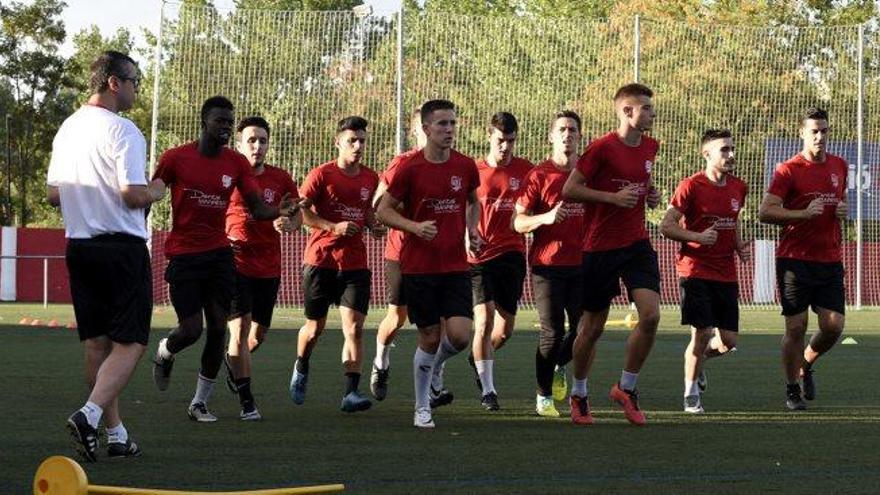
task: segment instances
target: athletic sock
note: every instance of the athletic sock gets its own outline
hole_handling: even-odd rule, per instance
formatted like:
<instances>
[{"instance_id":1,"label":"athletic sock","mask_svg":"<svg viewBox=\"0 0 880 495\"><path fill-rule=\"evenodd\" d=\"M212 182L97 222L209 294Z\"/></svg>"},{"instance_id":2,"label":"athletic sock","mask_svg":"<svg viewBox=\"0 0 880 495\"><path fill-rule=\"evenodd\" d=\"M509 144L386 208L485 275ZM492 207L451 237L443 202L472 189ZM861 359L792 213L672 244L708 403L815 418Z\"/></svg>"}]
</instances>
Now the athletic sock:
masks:
<instances>
[{"instance_id":1,"label":"athletic sock","mask_svg":"<svg viewBox=\"0 0 880 495\"><path fill-rule=\"evenodd\" d=\"M494 386L493 375L493 370L494 360L483 360L479 361L475 361L475 366L482 385L482 393L484 396L490 393L497 393Z\"/></svg>"},{"instance_id":2,"label":"athletic sock","mask_svg":"<svg viewBox=\"0 0 880 495\"><path fill-rule=\"evenodd\" d=\"M235 379L234 382L239 396L240 402L243 406L246 403L253 403L254 400L251 389L251 379L249 376L244 378Z\"/></svg>"},{"instance_id":3,"label":"athletic sock","mask_svg":"<svg viewBox=\"0 0 880 495\"><path fill-rule=\"evenodd\" d=\"M301 374L308 374L309 368L309 358L305 357L297 357L295 364L295 370Z\"/></svg>"},{"instance_id":4,"label":"athletic sock","mask_svg":"<svg viewBox=\"0 0 880 495\"><path fill-rule=\"evenodd\" d=\"M160 340L158 348L158 354L162 359L171 360L174 358L174 354L170 352L167 347L167 343L168 339L164 338L165 339Z\"/></svg>"},{"instance_id":5,"label":"athletic sock","mask_svg":"<svg viewBox=\"0 0 880 495\"><path fill-rule=\"evenodd\" d=\"M443 387L443 373L445 361L460 352L460 350L455 348L444 334L439 345L435 357L432 379L432 385L437 391Z\"/></svg>"},{"instance_id":6,"label":"athletic sock","mask_svg":"<svg viewBox=\"0 0 880 495\"><path fill-rule=\"evenodd\" d=\"M199 403L207 404L214 388L215 380L204 377L200 372L199 372L196 391L190 405L193 405Z\"/></svg>"},{"instance_id":7,"label":"athletic sock","mask_svg":"<svg viewBox=\"0 0 880 495\"><path fill-rule=\"evenodd\" d=\"M117 426L111 428L107 428L107 443L126 443L128 440L128 432L121 421Z\"/></svg>"},{"instance_id":8,"label":"athletic sock","mask_svg":"<svg viewBox=\"0 0 880 495\"><path fill-rule=\"evenodd\" d=\"M432 368L436 355L428 353L417 347L414 356L413 363L415 398L415 407L417 410L421 408L428 408L430 404L429 390L431 383Z\"/></svg>"},{"instance_id":9,"label":"athletic sock","mask_svg":"<svg viewBox=\"0 0 880 495\"><path fill-rule=\"evenodd\" d=\"M95 403L88 401L84 405L80 410L85 415L90 426L97 428L103 413L103 409Z\"/></svg>"},{"instance_id":10,"label":"athletic sock","mask_svg":"<svg viewBox=\"0 0 880 495\"><path fill-rule=\"evenodd\" d=\"M442 389L444 385L444 381L445 361L438 366L434 366L432 369L432 373L430 381L430 386L434 389L438 391Z\"/></svg>"},{"instance_id":11,"label":"athletic sock","mask_svg":"<svg viewBox=\"0 0 880 495\"><path fill-rule=\"evenodd\" d=\"M574 381L570 394L571 396L582 397L588 397L588 385L587 378L581 379L574 378L573 383Z\"/></svg>"},{"instance_id":12,"label":"athletic sock","mask_svg":"<svg viewBox=\"0 0 880 495\"><path fill-rule=\"evenodd\" d=\"M632 391L635 390L638 376L638 373L632 373L624 370L621 374L619 385L622 390Z\"/></svg>"},{"instance_id":13,"label":"athletic sock","mask_svg":"<svg viewBox=\"0 0 880 495\"><path fill-rule=\"evenodd\" d=\"M360 373L352 372L345 372L346 384L346 395L350 393L358 391L359 383L361 375Z\"/></svg>"},{"instance_id":14,"label":"athletic sock","mask_svg":"<svg viewBox=\"0 0 880 495\"><path fill-rule=\"evenodd\" d=\"M377 339L377 346L376 355L374 361L374 366L379 369L384 370L389 368L390 362L390 350L391 346L389 345L379 343Z\"/></svg>"},{"instance_id":15,"label":"athletic sock","mask_svg":"<svg viewBox=\"0 0 880 495\"><path fill-rule=\"evenodd\" d=\"M685 397L693 395L699 395L699 388L695 380L691 380L685 379L684 384L685 382L684 389L684 395Z\"/></svg>"}]
</instances>

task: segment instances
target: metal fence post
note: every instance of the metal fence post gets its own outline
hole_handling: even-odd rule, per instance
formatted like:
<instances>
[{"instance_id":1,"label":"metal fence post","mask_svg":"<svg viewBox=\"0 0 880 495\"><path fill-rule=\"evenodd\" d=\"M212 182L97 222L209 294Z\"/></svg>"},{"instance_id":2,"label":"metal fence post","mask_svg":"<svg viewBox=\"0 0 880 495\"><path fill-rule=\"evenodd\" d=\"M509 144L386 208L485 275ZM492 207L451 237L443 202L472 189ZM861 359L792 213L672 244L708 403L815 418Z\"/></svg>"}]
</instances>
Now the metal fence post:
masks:
<instances>
[{"instance_id":1,"label":"metal fence post","mask_svg":"<svg viewBox=\"0 0 880 495\"><path fill-rule=\"evenodd\" d=\"M404 58L404 6L405 2L401 1L398 13L397 32L397 54L396 58L397 62L396 73L396 108L397 112L396 125L396 154L402 153L405 147L404 121L405 117L404 108L403 68Z\"/></svg>"},{"instance_id":2,"label":"metal fence post","mask_svg":"<svg viewBox=\"0 0 880 495\"><path fill-rule=\"evenodd\" d=\"M48 258L43 258L43 307L46 308L48 307Z\"/></svg>"},{"instance_id":3,"label":"metal fence post","mask_svg":"<svg viewBox=\"0 0 880 495\"><path fill-rule=\"evenodd\" d=\"M635 14L634 21L634 50L633 59L634 63L633 72L633 81L637 83L640 81L640 16Z\"/></svg>"},{"instance_id":4,"label":"metal fence post","mask_svg":"<svg viewBox=\"0 0 880 495\"><path fill-rule=\"evenodd\" d=\"M856 193L857 197L856 212L856 280L855 303L856 310L862 310L862 289L864 265L863 260L863 148L864 140L864 66L864 24L859 24L858 29L858 48L857 52L858 64L858 91L857 114L857 143L856 176Z\"/></svg>"},{"instance_id":5,"label":"metal fence post","mask_svg":"<svg viewBox=\"0 0 880 495\"><path fill-rule=\"evenodd\" d=\"M164 19L164 13L166 2L163 0L160 7L160 12L156 40L156 45L154 53L154 76L153 97L151 121L150 151L149 154L149 177L152 177L155 169L158 140L159 103L160 95L160 84L162 45L163 40L162 36ZM152 255L152 219L153 213L151 209L147 219L147 248Z\"/></svg>"}]
</instances>

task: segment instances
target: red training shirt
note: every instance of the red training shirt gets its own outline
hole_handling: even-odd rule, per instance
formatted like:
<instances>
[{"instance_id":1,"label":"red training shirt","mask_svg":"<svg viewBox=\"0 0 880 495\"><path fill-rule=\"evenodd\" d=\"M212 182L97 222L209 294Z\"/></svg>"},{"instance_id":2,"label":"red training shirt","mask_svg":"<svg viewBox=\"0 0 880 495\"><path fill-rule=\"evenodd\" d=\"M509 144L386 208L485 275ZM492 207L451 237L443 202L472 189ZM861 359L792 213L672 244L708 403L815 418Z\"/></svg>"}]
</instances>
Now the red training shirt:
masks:
<instances>
[{"instance_id":1,"label":"red training shirt","mask_svg":"<svg viewBox=\"0 0 880 495\"><path fill-rule=\"evenodd\" d=\"M738 215L743 207L748 188L746 184L740 179L728 174L723 185L713 183L702 171L680 181L669 204L683 214L683 227L689 231L700 232L712 227L717 231L718 235L716 242L711 247L691 242L683 243L677 256L676 266L679 276L727 282L737 282L737 275L734 257L736 245L736 231Z\"/></svg>"},{"instance_id":2,"label":"red training shirt","mask_svg":"<svg viewBox=\"0 0 880 495\"><path fill-rule=\"evenodd\" d=\"M478 229L484 243L476 257L468 256L468 262L472 264L483 263L507 252L525 252L525 240L523 235L512 229L511 219L515 212L515 203L526 176L533 167L529 161L513 156L511 160L506 166L493 167L485 159L476 162L481 185L475 190L481 211L480 221Z\"/></svg>"},{"instance_id":3,"label":"red training shirt","mask_svg":"<svg viewBox=\"0 0 880 495\"><path fill-rule=\"evenodd\" d=\"M794 210L804 209L815 198L821 198L825 206L823 213L814 219L789 223L783 227L776 253L777 257L819 262L840 262L842 258L840 222L835 213L838 203L845 200L848 165L842 158L826 153L826 161L819 163L810 161L798 154L777 167L767 192L782 198L784 208Z\"/></svg>"},{"instance_id":4,"label":"red training shirt","mask_svg":"<svg viewBox=\"0 0 880 495\"><path fill-rule=\"evenodd\" d=\"M165 151L161 156L153 178L161 179L171 190L172 212L172 229L165 243L165 255L170 256L205 252L229 246L225 228L225 219L230 197L236 188L244 195L259 192L249 163L244 156L224 146L217 157L209 157L199 154L197 142L192 142Z\"/></svg>"}]
</instances>

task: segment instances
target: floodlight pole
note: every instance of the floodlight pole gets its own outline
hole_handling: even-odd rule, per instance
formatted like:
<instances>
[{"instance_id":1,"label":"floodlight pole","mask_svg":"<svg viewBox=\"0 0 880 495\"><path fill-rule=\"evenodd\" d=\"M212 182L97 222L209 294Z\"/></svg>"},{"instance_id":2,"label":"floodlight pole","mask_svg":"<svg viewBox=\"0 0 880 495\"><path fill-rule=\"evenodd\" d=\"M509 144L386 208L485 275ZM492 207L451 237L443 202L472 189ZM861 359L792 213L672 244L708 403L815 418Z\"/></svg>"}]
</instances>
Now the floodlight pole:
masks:
<instances>
[{"instance_id":1,"label":"floodlight pole","mask_svg":"<svg viewBox=\"0 0 880 495\"><path fill-rule=\"evenodd\" d=\"M633 58L634 62L633 73L633 82L639 83L640 77L640 16L635 14L634 21L634 51Z\"/></svg>"},{"instance_id":2,"label":"floodlight pole","mask_svg":"<svg viewBox=\"0 0 880 495\"><path fill-rule=\"evenodd\" d=\"M397 54L396 58L397 62L396 73L396 108L397 112L396 123L396 154L402 153L405 147L404 120L404 90L403 86L404 82L403 77L404 47L404 7L405 1L401 1L397 16Z\"/></svg>"},{"instance_id":3,"label":"floodlight pole","mask_svg":"<svg viewBox=\"0 0 880 495\"><path fill-rule=\"evenodd\" d=\"M154 57L154 78L151 123L150 149L149 164L149 176L152 177L155 171L158 136L159 102L160 96L160 81L162 50L162 37L164 17L165 0L161 1ZM147 220L147 246L149 251L152 252L152 221L153 211L151 208Z\"/></svg>"},{"instance_id":4,"label":"floodlight pole","mask_svg":"<svg viewBox=\"0 0 880 495\"><path fill-rule=\"evenodd\" d=\"M864 89L864 24L860 24L858 28L858 90L857 113L857 147L856 170L855 178L856 182L856 275L855 306L856 310L862 310L863 256L863 164L864 158L863 154L864 134L864 100L865 96Z\"/></svg>"}]
</instances>

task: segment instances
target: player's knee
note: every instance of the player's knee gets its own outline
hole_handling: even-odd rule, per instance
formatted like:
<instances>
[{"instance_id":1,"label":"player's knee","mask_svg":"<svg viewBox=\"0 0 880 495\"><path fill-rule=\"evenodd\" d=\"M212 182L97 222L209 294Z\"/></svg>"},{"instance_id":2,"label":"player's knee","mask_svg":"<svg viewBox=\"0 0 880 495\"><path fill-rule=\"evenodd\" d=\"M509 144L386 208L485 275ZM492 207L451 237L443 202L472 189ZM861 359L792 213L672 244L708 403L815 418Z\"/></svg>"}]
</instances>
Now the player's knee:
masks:
<instances>
[{"instance_id":1,"label":"player's knee","mask_svg":"<svg viewBox=\"0 0 880 495\"><path fill-rule=\"evenodd\" d=\"M644 311L639 316L639 322L638 327L642 332L651 334L655 333L658 327L660 319L660 313L658 309L651 309Z\"/></svg>"}]
</instances>

